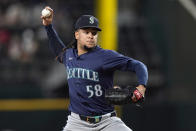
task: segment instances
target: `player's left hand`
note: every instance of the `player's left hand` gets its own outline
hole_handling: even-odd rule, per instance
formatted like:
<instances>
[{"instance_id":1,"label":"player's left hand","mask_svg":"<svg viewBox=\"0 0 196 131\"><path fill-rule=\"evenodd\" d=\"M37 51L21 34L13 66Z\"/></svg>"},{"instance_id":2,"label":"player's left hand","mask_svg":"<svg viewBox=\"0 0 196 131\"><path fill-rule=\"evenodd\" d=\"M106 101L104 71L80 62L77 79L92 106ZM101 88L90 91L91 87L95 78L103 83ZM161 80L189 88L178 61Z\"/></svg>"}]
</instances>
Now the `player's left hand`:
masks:
<instances>
[{"instance_id":1,"label":"player's left hand","mask_svg":"<svg viewBox=\"0 0 196 131\"><path fill-rule=\"evenodd\" d=\"M144 85L140 85L136 87L136 90L134 90L132 98L132 102L136 103L138 101L142 99L144 99L146 88L145 89Z\"/></svg>"}]
</instances>

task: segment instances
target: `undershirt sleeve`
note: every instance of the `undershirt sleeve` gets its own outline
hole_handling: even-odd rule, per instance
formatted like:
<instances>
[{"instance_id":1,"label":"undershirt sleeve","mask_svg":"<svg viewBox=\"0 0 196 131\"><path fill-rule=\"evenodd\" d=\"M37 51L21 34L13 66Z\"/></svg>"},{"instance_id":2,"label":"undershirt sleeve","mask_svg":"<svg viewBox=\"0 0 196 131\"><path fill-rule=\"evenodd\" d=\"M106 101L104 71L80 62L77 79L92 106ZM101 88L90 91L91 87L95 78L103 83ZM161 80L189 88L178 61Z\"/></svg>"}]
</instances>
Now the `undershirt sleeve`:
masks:
<instances>
[{"instance_id":1,"label":"undershirt sleeve","mask_svg":"<svg viewBox=\"0 0 196 131\"><path fill-rule=\"evenodd\" d=\"M106 50L103 57L103 67L102 65L103 70L107 70L114 71L116 70L127 71L135 72L138 79L138 83L142 85L146 86L148 79L148 73L146 65L139 61L129 57L123 55L114 51L110 50Z\"/></svg>"},{"instance_id":2,"label":"undershirt sleeve","mask_svg":"<svg viewBox=\"0 0 196 131\"><path fill-rule=\"evenodd\" d=\"M59 37L57 33L53 27L51 23L50 25L46 26L45 27L49 41L49 49L50 49L52 53L56 58L59 62L63 62L61 61L62 59L62 53L64 48L66 48L66 47L62 41Z\"/></svg>"}]
</instances>

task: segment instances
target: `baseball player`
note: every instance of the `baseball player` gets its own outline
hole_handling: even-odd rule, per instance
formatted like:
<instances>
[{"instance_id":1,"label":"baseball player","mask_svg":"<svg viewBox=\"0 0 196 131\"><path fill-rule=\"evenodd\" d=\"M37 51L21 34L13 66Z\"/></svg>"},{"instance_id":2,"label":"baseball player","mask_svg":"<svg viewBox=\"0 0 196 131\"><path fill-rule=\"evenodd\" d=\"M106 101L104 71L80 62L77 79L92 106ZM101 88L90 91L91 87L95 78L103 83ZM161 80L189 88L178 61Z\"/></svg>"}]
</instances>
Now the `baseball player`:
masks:
<instances>
[{"instance_id":1,"label":"baseball player","mask_svg":"<svg viewBox=\"0 0 196 131\"><path fill-rule=\"evenodd\" d=\"M116 70L127 71L131 71L136 73L138 80L137 92L132 96L132 101L136 102L136 101L140 100L145 93L148 76L147 67L141 62L132 58L123 55L111 50L107 50L103 49L97 45L98 32L102 30L99 27L98 19L91 15L83 15L77 19L75 24L74 41L66 45L62 42L52 25L53 15L53 10L49 7L45 8L51 11L51 15L46 17L41 16L43 24L45 27L49 40L49 46L56 58L60 63L64 64L67 72L67 77L69 88L70 103L69 106L69 114L66 126L64 127L63 131L131 131L120 118L117 117L113 105L108 104L104 96L105 90L113 87L113 75Z\"/></svg>"}]
</instances>

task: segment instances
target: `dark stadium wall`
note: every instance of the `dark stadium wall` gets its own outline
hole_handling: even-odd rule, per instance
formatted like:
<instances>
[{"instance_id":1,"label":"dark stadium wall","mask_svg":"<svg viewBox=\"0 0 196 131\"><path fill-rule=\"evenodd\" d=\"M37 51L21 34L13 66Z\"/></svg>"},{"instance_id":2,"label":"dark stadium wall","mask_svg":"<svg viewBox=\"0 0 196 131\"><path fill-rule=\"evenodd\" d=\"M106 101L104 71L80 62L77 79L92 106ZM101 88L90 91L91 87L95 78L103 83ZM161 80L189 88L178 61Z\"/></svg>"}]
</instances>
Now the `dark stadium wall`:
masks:
<instances>
[{"instance_id":1,"label":"dark stadium wall","mask_svg":"<svg viewBox=\"0 0 196 131\"><path fill-rule=\"evenodd\" d=\"M163 68L165 71L167 78L167 84L164 90L156 93L165 92L165 103L151 104L153 100L148 103L144 109L130 110L133 107L129 106L124 107L125 112L129 112L130 116L128 118L125 113L123 117L129 124L127 125L133 126L133 129L140 131L166 131L164 130L173 131L195 131L196 129L194 122L196 108L195 103L196 98L195 93L196 89L194 88L195 84L194 80L195 78L194 74L196 73L195 66L196 63L195 58L196 54L195 50L196 46L195 42L196 40L195 34L196 26L196 22L194 18L183 7L177 0L148 0L144 2L145 6L144 7L145 12L144 14L147 19L150 29L162 55L162 59L164 62ZM140 123L138 125L135 123Z\"/></svg>"}]
</instances>

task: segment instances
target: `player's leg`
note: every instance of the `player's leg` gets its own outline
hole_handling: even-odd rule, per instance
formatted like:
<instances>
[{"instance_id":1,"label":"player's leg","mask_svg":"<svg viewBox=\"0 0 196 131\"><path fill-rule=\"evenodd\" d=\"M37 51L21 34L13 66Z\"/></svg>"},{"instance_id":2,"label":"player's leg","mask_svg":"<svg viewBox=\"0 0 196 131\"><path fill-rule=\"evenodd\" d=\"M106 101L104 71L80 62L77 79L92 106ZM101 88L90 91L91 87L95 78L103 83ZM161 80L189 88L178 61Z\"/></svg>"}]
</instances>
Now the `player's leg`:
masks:
<instances>
[{"instance_id":1,"label":"player's leg","mask_svg":"<svg viewBox=\"0 0 196 131\"><path fill-rule=\"evenodd\" d=\"M106 121L107 125L104 129L103 127L103 130L100 131L132 131L130 128L125 125L125 124L120 118L116 117L112 117L108 119L107 118L107 123Z\"/></svg>"}]
</instances>

